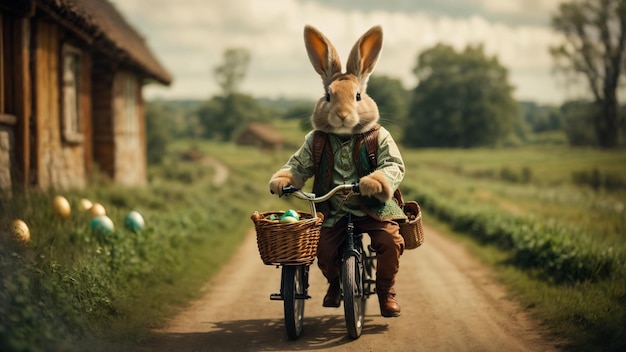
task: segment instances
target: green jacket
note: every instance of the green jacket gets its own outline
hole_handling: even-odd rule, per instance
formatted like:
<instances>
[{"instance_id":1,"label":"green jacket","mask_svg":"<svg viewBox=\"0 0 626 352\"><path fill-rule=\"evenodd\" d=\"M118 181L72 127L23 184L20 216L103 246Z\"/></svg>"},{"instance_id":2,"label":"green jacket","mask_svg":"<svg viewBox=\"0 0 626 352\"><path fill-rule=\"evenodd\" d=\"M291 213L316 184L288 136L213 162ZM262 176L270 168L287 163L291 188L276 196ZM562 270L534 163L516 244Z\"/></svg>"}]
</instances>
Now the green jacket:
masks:
<instances>
[{"instance_id":1,"label":"green jacket","mask_svg":"<svg viewBox=\"0 0 626 352\"><path fill-rule=\"evenodd\" d=\"M319 171L315 169L312 150L314 130L306 135L304 144L295 152L281 169L290 172L296 177L305 181L313 176L317 177L315 193L319 195L324 194L337 184L349 184L358 182L361 176L368 174L371 170L368 161L364 143L358 143L363 135L342 136L328 133L329 149L333 154L330 158L324 153L321 161ZM369 215L379 219L406 219L405 214L393 199L384 203L373 197L352 197L344 201L341 195L337 194L326 202L322 203L317 207L325 214L324 227L332 227L338 220L349 213L359 217ZM391 135L384 127L380 127L378 134L378 142L377 169L381 171L389 183L392 189L396 189L403 179L405 170L403 161L399 150ZM361 145L360 151L354 150L357 144ZM328 159L332 159L332 165L329 165Z\"/></svg>"}]
</instances>

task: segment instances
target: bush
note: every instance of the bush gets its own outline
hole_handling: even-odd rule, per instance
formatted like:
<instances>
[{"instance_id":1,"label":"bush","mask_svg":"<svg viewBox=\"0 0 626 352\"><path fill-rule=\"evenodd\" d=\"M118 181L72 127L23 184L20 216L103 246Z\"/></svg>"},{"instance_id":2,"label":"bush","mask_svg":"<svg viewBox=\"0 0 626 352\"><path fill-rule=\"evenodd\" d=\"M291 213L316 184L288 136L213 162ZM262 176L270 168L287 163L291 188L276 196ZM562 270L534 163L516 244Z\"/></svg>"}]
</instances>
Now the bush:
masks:
<instances>
[{"instance_id":1,"label":"bush","mask_svg":"<svg viewBox=\"0 0 626 352\"><path fill-rule=\"evenodd\" d=\"M576 184L590 187L597 191L601 189L610 190L626 189L626 178L623 174L609 173L607 172L603 174L596 168L590 170L576 171L572 173L572 181Z\"/></svg>"},{"instance_id":2,"label":"bush","mask_svg":"<svg viewBox=\"0 0 626 352\"><path fill-rule=\"evenodd\" d=\"M479 210L452 203L434 194L407 188L405 198L418 199L424 209L444 222L449 223L455 231L468 234L482 243L493 245L510 253L509 262L521 268L536 270L541 276L559 283L572 283L605 279L623 268L624 259L621 254L593 245L590 240L580 240L591 237L580 234L575 236L571 233L573 230L560 227L554 224L541 223L537 219L517 217L496 211Z\"/></svg>"},{"instance_id":3,"label":"bush","mask_svg":"<svg viewBox=\"0 0 626 352\"><path fill-rule=\"evenodd\" d=\"M563 126L568 139L569 144L573 146L582 146L597 145L598 143L597 138L595 134L594 117L597 114L595 106L591 103L583 101L571 101L562 105L561 110L564 117Z\"/></svg>"},{"instance_id":4,"label":"bush","mask_svg":"<svg viewBox=\"0 0 626 352\"><path fill-rule=\"evenodd\" d=\"M147 162L150 164L160 164L166 152L168 143L171 138L168 119L164 110L159 108L156 104L146 103L146 124Z\"/></svg>"}]
</instances>

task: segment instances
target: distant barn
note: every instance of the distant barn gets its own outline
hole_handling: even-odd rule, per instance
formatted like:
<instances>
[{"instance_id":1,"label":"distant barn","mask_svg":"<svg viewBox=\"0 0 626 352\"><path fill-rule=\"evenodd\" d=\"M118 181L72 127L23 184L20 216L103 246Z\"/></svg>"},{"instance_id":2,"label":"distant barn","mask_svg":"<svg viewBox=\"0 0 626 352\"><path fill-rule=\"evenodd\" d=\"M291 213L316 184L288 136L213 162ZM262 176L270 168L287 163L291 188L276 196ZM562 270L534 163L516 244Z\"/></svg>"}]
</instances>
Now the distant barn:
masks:
<instances>
[{"instance_id":1,"label":"distant barn","mask_svg":"<svg viewBox=\"0 0 626 352\"><path fill-rule=\"evenodd\" d=\"M90 174L97 170L109 176L114 182L127 185L142 185L146 183L146 136L142 87L151 82L169 85L173 79L151 52L142 36L134 30L108 0L22 0L0 2L0 25L2 29L0 40L0 191L18 187L53 188L78 188L86 185Z\"/></svg>"},{"instance_id":2,"label":"distant barn","mask_svg":"<svg viewBox=\"0 0 626 352\"><path fill-rule=\"evenodd\" d=\"M284 138L280 132L271 125L259 123L250 123L238 136L235 142L239 145L243 145L254 146L262 150L277 151L281 150L284 142Z\"/></svg>"}]
</instances>

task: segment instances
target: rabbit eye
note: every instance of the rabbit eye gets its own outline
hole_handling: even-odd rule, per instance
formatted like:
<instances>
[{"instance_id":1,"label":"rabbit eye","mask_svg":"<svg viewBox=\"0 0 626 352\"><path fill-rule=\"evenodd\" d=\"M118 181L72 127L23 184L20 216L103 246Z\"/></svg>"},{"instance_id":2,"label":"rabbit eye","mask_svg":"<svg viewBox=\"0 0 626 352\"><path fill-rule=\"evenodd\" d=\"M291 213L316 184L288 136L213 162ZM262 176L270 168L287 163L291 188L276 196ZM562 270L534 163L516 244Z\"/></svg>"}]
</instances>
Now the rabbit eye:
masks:
<instances>
[{"instance_id":1,"label":"rabbit eye","mask_svg":"<svg viewBox=\"0 0 626 352\"><path fill-rule=\"evenodd\" d=\"M326 93L325 98L327 102L330 102L330 93Z\"/></svg>"},{"instance_id":2,"label":"rabbit eye","mask_svg":"<svg viewBox=\"0 0 626 352\"><path fill-rule=\"evenodd\" d=\"M361 101L361 95L360 93L356 93L356 101Z\"/></svg>"}]
</instances>

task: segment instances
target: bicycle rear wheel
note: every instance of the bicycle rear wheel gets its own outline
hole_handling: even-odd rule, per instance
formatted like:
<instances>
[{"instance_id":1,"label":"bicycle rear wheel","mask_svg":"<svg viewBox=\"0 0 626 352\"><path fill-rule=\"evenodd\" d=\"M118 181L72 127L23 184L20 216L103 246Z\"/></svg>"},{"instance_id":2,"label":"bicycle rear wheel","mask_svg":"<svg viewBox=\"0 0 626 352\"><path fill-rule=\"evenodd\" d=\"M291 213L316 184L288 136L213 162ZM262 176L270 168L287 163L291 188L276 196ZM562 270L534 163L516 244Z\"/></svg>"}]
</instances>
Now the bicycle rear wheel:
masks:
<instances>
[{"instance_id":1,"label":"bicycle rear wheel","mask_svg":"<svg viewBox=\"0 0 626 352\"><path fill-rule=\"evenodd\" d=\"M302 332L303 326L304 307L305 299L304 266L300 265L294 266L288 266L286 265L282 267L282 277L283 283L282 291L284 307L284 319L288 337L289 339L294 340L298 338Z\"/></svg>"},{"instance_id":2,"label":"bicycle rear wheel","mask_svg":"<svg viewBox=\"0 0 626 352\"><path fill-rule=\"evenodd\" d=\"M365 309L365 296L363 293L363 285L362 278L363 268L361 264L354 255L349 255L344 261L342 267L342 274L343 294L345 319L348 335L355 340L361 336L364 321Z\"/></svg>"}]
</instances>

